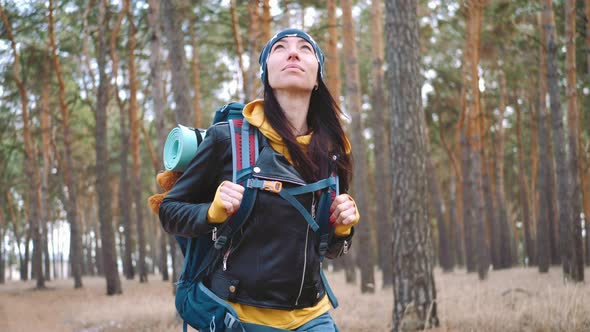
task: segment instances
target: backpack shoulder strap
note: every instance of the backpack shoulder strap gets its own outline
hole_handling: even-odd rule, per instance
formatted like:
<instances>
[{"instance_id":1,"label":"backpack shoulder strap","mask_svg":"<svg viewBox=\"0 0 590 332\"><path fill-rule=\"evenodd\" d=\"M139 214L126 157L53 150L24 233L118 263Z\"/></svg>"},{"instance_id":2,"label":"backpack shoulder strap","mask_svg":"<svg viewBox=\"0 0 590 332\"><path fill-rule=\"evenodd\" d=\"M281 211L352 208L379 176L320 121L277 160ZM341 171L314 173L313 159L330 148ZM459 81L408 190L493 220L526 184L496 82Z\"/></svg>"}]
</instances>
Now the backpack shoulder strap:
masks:
<instances>
[{"instance_id":1,"label":"backpack shoulder strap","mask_svg":"<svg viewBox=\"0 0 590 332\"><path fill-rule=\"evenodd\" d=\"M230 131L232 155L232 166L233 172L232 179L234 183L244 183L251 175L253 166L258 157L258 137L256 127L252 126L242 118L228 120ZM212 267L231 238L242 226L250 214L253 208L257 193L256 189L245 186L242 202L237 212L227 220L217 232L217 236L213 246L207 254L194 278L195 281L207 273Z\"/></svg>"}]
</instances>

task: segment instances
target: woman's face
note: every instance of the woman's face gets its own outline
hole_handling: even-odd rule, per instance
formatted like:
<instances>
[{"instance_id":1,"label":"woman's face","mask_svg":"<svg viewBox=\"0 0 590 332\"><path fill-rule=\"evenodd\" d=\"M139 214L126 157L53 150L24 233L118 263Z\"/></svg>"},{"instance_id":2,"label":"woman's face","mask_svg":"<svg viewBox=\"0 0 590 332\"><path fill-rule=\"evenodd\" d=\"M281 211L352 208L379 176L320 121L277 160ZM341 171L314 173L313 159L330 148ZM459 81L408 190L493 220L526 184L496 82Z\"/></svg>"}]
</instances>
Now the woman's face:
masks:
<instances>
[{"instance_id":1,"label":"woman's face","mask_svg":"<svg viewBox=\"0 0 590 332\"><path fill-rule=\"evenodd\" d=\"M312 45L302 38L291 36L280 39L272 46L267 63L267 70L269 83L273 90L312 91L317 81L318 63Z\"/></svg>"}]
</instances>

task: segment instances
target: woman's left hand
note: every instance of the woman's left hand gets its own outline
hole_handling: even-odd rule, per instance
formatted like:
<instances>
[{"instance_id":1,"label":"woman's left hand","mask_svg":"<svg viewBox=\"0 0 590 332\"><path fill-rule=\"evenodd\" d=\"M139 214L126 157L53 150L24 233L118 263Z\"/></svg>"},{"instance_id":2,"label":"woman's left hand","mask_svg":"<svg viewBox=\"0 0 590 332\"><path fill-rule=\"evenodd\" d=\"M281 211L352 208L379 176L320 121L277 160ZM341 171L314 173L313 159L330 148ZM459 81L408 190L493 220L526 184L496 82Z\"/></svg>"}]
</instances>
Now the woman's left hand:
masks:
<instances>
[{"instance_id":1,"label":"woman's left hand","mask_svg":"<svg viewBox=\"0 0 590 332\"><path fill-rule=\"evenodd\" d=\"M331 215L330 216L330 223L334 224L334 226L343 225L348 225L352 226L358 222L358 215L356 205L353 199L347 194L343 194L336 196L330 208Z\"/></svg>"}]
</instances>

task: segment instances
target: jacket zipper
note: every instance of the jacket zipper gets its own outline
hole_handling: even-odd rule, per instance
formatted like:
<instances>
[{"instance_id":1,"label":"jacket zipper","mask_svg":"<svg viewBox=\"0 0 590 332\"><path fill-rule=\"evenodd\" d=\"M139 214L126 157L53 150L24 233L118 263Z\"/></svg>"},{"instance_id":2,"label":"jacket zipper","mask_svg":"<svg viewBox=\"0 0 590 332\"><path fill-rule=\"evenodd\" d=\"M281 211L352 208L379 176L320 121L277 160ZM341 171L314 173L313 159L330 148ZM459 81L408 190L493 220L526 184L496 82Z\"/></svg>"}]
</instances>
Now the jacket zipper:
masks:
<instances>
[{"instance_id":1,"label":"jacket zipper","mask_svg":"<svg viewBox=\"0 0 590 332\"><path fill-rule=\"evenodd\" d=\"M231 241L230 239L230 244L227 250L224 255L223 260L223 265L222 270L225 271L227 270L227 261L231 252L233 239Z\"/></svg>"},{"instance_id":2,"label":"jacket zipper","mask_svg":"<svg viewBox=\"0 0 590 332\"><path fill-rule=\"evenodd\" d=\"M306 233L306 237L304 251L304 263L301 281L300 288L297 298L294 305L298 305L299 300L301 296L304 284L306 267L307 261L307 253L309 234L310 227L311 226L307 225ZM315 221L316 216L315 215L315 194L312 193L312 204L311 211L312 217Z\"/></svg>"},{"instance_id":3,"label":"jacket zipper","mask_svg":"<svg viewBox=\"0 0 590 332\"><path fill-rule=\"evenodd\" d=\"M305 275L307 260L307 247L308 243L309 231L310 226L308 225L307 224L306 238L305 242L304 255L304 263L302 275L301 280L300 289L297 298L294 305L298 305L299 300L301 296L304 283Z\"/></svg>"}]
</instances>

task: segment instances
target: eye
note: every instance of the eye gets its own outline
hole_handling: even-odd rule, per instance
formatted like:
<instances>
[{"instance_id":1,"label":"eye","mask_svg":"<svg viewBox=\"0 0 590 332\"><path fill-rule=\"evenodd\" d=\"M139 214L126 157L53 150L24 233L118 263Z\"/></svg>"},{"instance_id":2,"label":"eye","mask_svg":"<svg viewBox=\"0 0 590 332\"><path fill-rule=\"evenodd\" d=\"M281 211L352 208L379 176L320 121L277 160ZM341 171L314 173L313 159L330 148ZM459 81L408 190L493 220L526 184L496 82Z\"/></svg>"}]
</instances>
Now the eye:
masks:
<instances>
[{"instance_id":1,"label":"eye","mask_svg":"<svg viewBox=\"0 0 590 332\"><path fill-rule=\"evenodd\" d=\"M276 44L272 49L273 52L280 49L284 49L285 48L283 44Z\"/></svg>"},{"instance_id":2,"label":"eye","mask_svg":"<svg viewBox=\"0 0 590 332\"><path fill-rule=\"evenodd\" d=\"M301 47L301 49L309 52L312 52L312 50L311 46L307 44L303 44Z\"/></svg>"}]
</instances>

